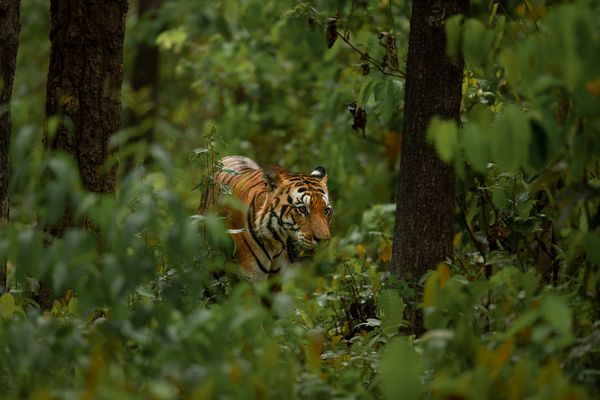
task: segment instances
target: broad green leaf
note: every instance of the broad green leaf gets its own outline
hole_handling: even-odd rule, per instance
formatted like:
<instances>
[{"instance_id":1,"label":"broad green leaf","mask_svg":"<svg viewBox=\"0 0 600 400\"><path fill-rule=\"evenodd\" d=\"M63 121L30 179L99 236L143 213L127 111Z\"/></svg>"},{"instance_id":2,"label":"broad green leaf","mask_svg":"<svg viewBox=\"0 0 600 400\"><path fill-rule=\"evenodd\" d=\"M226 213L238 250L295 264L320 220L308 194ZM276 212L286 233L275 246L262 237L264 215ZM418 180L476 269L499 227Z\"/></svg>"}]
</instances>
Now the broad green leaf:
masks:
<instances>
[{"instance_id":1,"label":"broad green leaf","mask_svg":"<svg viewBox=\"0 0 600 400\"><path fill-rule=\"evenodd\" d=\"M227 22L230 26L231 29L235 29L239 18L242 6L237 0L222 0L222 13L223 17Z\"/></svg>"},{"instance_id":2,"label":"broad green leaf","mask_svg":"<svg viewBox=\"0 0 600 400\"><path fill-rule=\"evenodd\" d=\"M472 123L467 123L461 130L460 134L462 147L464 148L465 156L466 160L469 161L475 170L480 173L485 173L487 169L487 166L491 159L489 148L489 133L487 129Z\"/></svg>"},{"instance_id":3,"label":"broad green leaf","mask_svg":"<svg viewBox=\"0 0 600 400\"><path fill-rule=\"evenodd\" d=\"M494 118L494 114L486 105L479 103L474 105L468 113L469 120L477 124L480 129L489 129L493 122Z\"/></svg>"},{"instance_id":4,"label":"broad green leaf","mask_svg":"<svg viewBox=\"0 0 600 400\"><path fill-rule=\"evenodd\" d=\"M385 87L385 96L381 109L381 119L383 123L387 123L390 119L396 109L397 104L396 97L396 89L395 84L393 80L388 80Z\"/></svg>"},{"instance_id":5,"label":"broad green leaf","mask_svg":"<svg viewBox=\"0 0 600 400\"><path fill-rule=\"evenodd\" d=\"M517 106L509 105L505 110L503 115L500 119L493 127L491 141L491 153L495 162L501 170L510 171L515 171L526 164L529 156L530 128L527 118Z\"/></svg>"},{"instance_id":6,"label":"broad green leaf","mask_svg":"<svg viewBox=\"0 0 600 400\"><path fill-rule=\"evenodd\" d=\"M165 31L159 34L156 39L156 44L160 47L166 50L172 50L177 53L181 51L183 45L188 39L188 34L184 27L180 26L177 28Z\"/></svg>"},{"instance_id":7,"label":"broad green leaf","mask_svg":"<svg viewBox=\"0 0 600 400\"><path fill-rule=\"evenodd\" d=\"M494 32L488 30L482 22L476 19L470 18L465 22L463 38L463 51L466 62L472 66L485 66L494 38Z\"/></svg>"},{"instance_id":8,"label":"broad green leaf","mask_svg":"<svg viewBox=\"0 0 600 400\"><path fill-rule=\"evenodd\" d=\"M10 319L16 312L22 315L26 314L21 306L16 304L14 297L11 293L7 292L0 296L0 320L5 319Z\"/></svg>"},{"instance_id":9,"label":"broad green leaf","mask_svg":"<svg viewBox=\"0 0 600 400\"><path fill-rule=\"evenodd\" d=\"M461 14L457 15L454 15L446 20L445 24L446 42L446 50L448 55L451 60L455 60L458 55L460 49L460 45L464 16Z\"/></svg>"},{"instance_id":10,"label":"broad green leaf","mask_svg":"<svg viewBox=\"0 0 600 400\"><path fill-rule=\"evenodd\" d=\"M373 88L373 92L375 101L379 102L383 102L386 99L387 95L387 81L385 80L380 80L375 83L375 84Z\"/></svg>"},{"instance_id":11,"label":"broad green leaf","mask_svg":"<svg viewBox=\"0 0 600 400\"><path fill-rule=\"evenodd\" d=\"M384 334L388 336L392 336L397 335L401 326L405 323L404 318L404 311L405 305L402 299L396 290L385 290L380 293L379 302L379 309L381 316L381 328Z\"/></svg>"},{"instance_id":12,"label":"broad green leaf","mask_svg":"<svg viewBox=\"0 0 600 400\"><path fill-rule=\"evenodd\" d=\"M562 335L566 337L570 337L572 332L572 320L573 316L571 310L566 303L564 299L552 293L548 293L542 297L540 310L544 318Z\"/></svg>"},{"instance_id":13,"label":"broad green leaf","mask_svg":"<svg viewBox=\"0 0 600 400\"><path fill-rule=\"evenodd\" d=\"M521 79L521 74L519 62L516 54L513 50L509 48L505 48L500 52L499 59L500 63L503 67L505 72L506 77L510 85L514 87L518 84Z\"/></svg>"},{"instance_id":14,"label":"broad green leaf","mask_svg":"<svg viewBox=\"0 0 600 400\"><path fill-rule=\"evenodd\" d=\"M360 90L358 98L357 107L362 107L364 108L367 104L372 93L374 87L377 82L377 80L373 79L368 79L362 86Z\"/></svg>"},{"instance_id":15,"label":"broad green leaf","mask_svg":"<svg viewBox=\"0 0 600 400\"><path fill-rule=\"evenodd\" d=\"M383 395L384 399L394 400L401 399L408 400L417 399L422 391L422 385L423 363L421 359L415 352L412 344L407 341L403 338L399 338L390 342L382 351L383 356L380 373L382 384Z\"/></svg>"},{"instance_id":16,"label":"broad green leaf","mask_svg":"<svg viewBox=\"0 0 600 400\"><path fill-rule=\"evenodd\" d=\"M15 311L16 309L15 299L11 293L4 293L0 298L0 316L3 319L10 319Z\"/></svg>"},{"instance_id":17,"label":"broad green leaf","mask_svg":"<svg viewBox=\"0 0 600 400\"><path fill-rule=\"evenodd\" d=\"M433 144L440 157L441 160L447 163L452 160L456 153L458 145L458 131L456 123L454 120L443 120L435 116L431 121L427 132L428 141Z\"/></svg>"}]
</instances>

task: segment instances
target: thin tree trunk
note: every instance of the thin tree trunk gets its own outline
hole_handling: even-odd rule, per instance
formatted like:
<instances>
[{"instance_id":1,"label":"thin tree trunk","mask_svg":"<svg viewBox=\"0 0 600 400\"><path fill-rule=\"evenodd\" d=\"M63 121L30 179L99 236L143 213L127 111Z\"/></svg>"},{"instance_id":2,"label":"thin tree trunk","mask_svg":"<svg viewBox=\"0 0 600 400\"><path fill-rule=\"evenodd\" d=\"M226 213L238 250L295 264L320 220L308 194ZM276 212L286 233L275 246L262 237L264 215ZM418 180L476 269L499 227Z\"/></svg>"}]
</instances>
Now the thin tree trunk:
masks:
<instances>
[{"instance_id":1,"label":"thin tree trunk","mask_svg":"<svg viewBox=\"0 0 600 400\"><path fill-rule=\"evenodd\" d=\"M11 103L13 83L16 65L17 52L19 43L20 21L20 0L0 0L0 124L0 232L8 221L9 215L9 206L8 189L10 168L9 157L9 148L12 126L10 105ZM4 261L0 260L0 293L4 292L6 285L6 266Z\"/></svg>"},{"instance_id":2,"label":"thin tree trunk","mask_svg":"<svg viewBox=\"0 0 600 400\"><path fill-rule=\"evenodd\" d=\"M158 47L155 43L155 39L158 32L155 33L137 45L133 63L133 70L131 80L131 86L133 90L139 94L143 93L146 97L144 100L149 102L149 106L143 113L136 110L130 110L127 114L127 126L138 126L149 121L148 125L140 135L132 139L131 144L142 140L151 145L154 139L154 131L158 99L159 65L159 51ZM140 0L137 13L139 19L147 19L154 22L157 13L163 3L163 0ZM135 165L135 157L131 155L125 159L125 172L130 171ZM145 165L148 160L144 159Z\"/></svg>"},{"instance_id":3,"label":"thin tree trunk","mask_svg":"<svg viewBox=\"0 0 600 400\"><path fill-rule=\"evenodd\" d=\"M426 140L427 127L432 116L436 115L446 118L459 119L463 70L462 57L454 63L446 55L444 26L445 20L454 15L468 12L469 0L413 0L410 28L408 57L407 62L404 119L399 187L397 200L396 221L393 244L392 271L397 278L415 283L428 269L434 268L436 264L452 254L454 215L455 178L453 169L439 159L434 149ZM413 332L417 334L422 332L421 318L414 313Z\"/></svg>"},{"instance_id":4,"label":"thin tree trunk","mask_svg":"<svg viewBox=\"0 0 600 400\"><path fill-rule=\"evenodd\" d=\"M101 193L111 193L115 191L116 179L116 167L106 168L106 161L114 155L116 148L109 143L110 138L121 126L121 103L120 99L123 70L122 66L124 33L128 4L126 0L51 0L51 21L50 38L51 44L46 103L46 117L56 116L60 119L56 132L44 132L44 142L46 149L67 151L76 161L83 185L89 191ZM66 228L74 224L68 213L56 226L50 228L50 233L60 236Z\"/></svg>"}]
</instances>

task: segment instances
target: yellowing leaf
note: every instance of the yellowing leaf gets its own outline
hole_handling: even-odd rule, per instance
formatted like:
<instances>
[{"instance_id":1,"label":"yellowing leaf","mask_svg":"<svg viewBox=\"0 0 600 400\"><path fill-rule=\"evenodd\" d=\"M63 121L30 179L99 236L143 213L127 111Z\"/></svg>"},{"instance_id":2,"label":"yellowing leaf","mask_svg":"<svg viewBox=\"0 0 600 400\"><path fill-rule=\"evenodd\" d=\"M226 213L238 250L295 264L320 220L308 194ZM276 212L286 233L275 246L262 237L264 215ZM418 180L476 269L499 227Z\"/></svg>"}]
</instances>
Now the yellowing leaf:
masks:
<instances>
[{"instance_id":1,"label":"yellowing leaf","mask_svg":"<svg viewBox=\"0 0 600 400\"><path fill-rule=\"evenodd\" d=\"M597 96L600 91L600 78L599 78L595 80L587 83L585 87L586 91L587 91L593 96Z\"/></svg>"},{"instance_id":2,"label":"yellowing leaf","mask_svg":"<svg viewBox=\"0 0 600 400\"><path fill-rule=\"evenodd\" d=\"M344 337L341 335L337 335L332 338L331 345L332 347L336 347L334 346Z\"/></svg>"},{"instance_id":3,"label":"yellowing leaf","mask_svg":"<svg viewBox=\"0 0 600 400\"><path fill-rule=\"evenodd\" d=\"M438 284L438 279L437 272L433 272L427 279L425 283L424 292L424 300L423 302L425 307L433 305L437 294Z\"/></svg>"},{"instance_id":4,"label":"yellowing leaf","mask_svg":"<svg viewBox=\"0 0 600 400\"><path fill-rule=\"evenodd\" d=\"M229 370L229 377L230 381L233 385L237 385L240 381L241 375L241 366L240 366L238 361L234 360L231 364Z\"/></svg>"},{"instance_id":5,"label":"yellowing leaf","mask_svg":"<svg viewBox=\"0 0 600 400\"><path fill-rule=\"evenodd\" d=\"M356 244L356 249L358 256L362 259L364 259L366 254L366 247L362 244L358 244L357 246Z\"/></svg>"},{"instance_id":6,"label":"yellowing leaf","mask_svg":"<svg viewBox=\"0 0 600 400\"><path fill-rule=\"evenodd\" d=\"M494 362L494 366L497 371L505 364L509 357L512 351L513 345L512 341L505 341L500 347L497 351L495 355Z\"/></svg>"},{"instance_id":7,"label":"yellowing leaf","mask_svg":"<svg viewBox=\"0 0 600 400\"><path fill-rule=\"evenodd\" d=\"M324 345L324 338L322 334L317 332L315 332L308 335L308 343L306 351L306 357L309 369L314 372L319 370L321 365L321 355L323 351Z\"/></svg>"},{"instance_id":8,"label":"yellowing leaf","mask_svg":"<svg viewBox=\"0 0 600 400\"><path fill-rule=\"evenodd\" d=\"M444 263L440 263L437 267L437 271L439 279L439 284L441 288L444 288L450 276L450 270L448 266Z\"/></svg>"},{"instance_id":9,"label":"yellowing leaf","mask_svg":"<svg viewBox=\"0 0 600 400\"><path fill-rule=\"evenodd\" d=\"M462 241L462 236L463 238L462 232L460 232L456 234L453 239L453 248L457 249Z\"/></svg>"},{"instance_id":10,"label":"yellowing leaf","mask_svg":"<svg viewBox=\"0 0 600 400\"><path fill-rule=\"evenodd\" d=\"M11 318L16 308L15 303L15 299L11 293L4 293L0 298L0 318L7 319Z\"/></svg>"},{"instance_id":11,"label":"yellowing leaf","mask_svg":"<svg viewBox=\"0 0 600 400\"><path fill-rule=\"evenodd\" d=\"M390 261L392 257L392 247L388 244L384 244L382 248L380 249L379 256L380 260L385 263Z\"/></svg>"},{"instance_id":12,"label":"yellowing leaf","mask_svg":"<svg viewBox=\"0 0 600 400\"><path fill-rule=\"evenodd\" d=\"M266 370L270 370L276 367L279 355L279 348L278 344L274 341L269 341L263 348L261 362L261 367Z\"/></svg>"},{"instance_id":13,"label":"yellowing leaf","mask_svg":"<svg viewBox=\"0 0 600 400\"><path fill-rule=\"evenodd\" d=\"M77 310L77 305L78 303L77 298L73 298L75 297L71 298L67 306L67 310L70 315L75 315Z\"/></svg>"}]
</instances>

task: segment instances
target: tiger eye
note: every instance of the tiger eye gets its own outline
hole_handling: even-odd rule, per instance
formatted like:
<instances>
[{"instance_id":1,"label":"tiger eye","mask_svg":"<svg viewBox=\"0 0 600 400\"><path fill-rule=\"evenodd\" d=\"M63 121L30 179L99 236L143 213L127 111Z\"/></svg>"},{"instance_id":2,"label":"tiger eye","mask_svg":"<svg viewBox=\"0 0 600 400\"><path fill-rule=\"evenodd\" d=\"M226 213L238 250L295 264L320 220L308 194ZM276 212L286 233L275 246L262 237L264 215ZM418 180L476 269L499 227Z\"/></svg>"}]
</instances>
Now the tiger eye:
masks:
<instances>
[{"instance_id":1,"label":"tiger eye","mask_svg":"<svg viewBox=\"0 0 600 400\"><path fill-rule=\"evenodd\" d=\"M308 210L306 206L301 206L297 208L302 214L307 215L308 215Z\"/></svg>"}]
</instances>

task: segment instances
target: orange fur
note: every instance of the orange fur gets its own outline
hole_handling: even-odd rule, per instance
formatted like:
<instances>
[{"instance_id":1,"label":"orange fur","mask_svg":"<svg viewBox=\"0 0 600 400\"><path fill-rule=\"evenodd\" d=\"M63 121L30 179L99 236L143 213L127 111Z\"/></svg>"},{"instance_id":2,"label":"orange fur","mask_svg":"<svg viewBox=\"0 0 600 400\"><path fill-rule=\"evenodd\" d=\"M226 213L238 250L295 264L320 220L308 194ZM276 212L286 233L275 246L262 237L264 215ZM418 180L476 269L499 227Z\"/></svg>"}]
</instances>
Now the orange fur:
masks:
<instances>
[{"instance_id":1,"label":"orange fur","mask_svg":"<svg viewBox=\"0 0 600 400\"><path fill-rule=\"evenodd\" d=\"M203 214L210 212L215 212L226 218L228 229L243 229L243 232L231 234L236 246L235 260L240 264L242 273L252 280L258 280L276 273L294 262L299 252L314 251L321 240L328 240L330 236L329 227L332 213L328 197L326 171L321 167L317 167L311 175L291 173L275 166L262 169L253 161L245 157L231 156L221 160L222 170L214 175L214 187L206 189L203 194L199 212ZM220 185L228 185L236 199L240 200L243 205L241 209L225 204Z\"/></svg>"}]
</instances>

